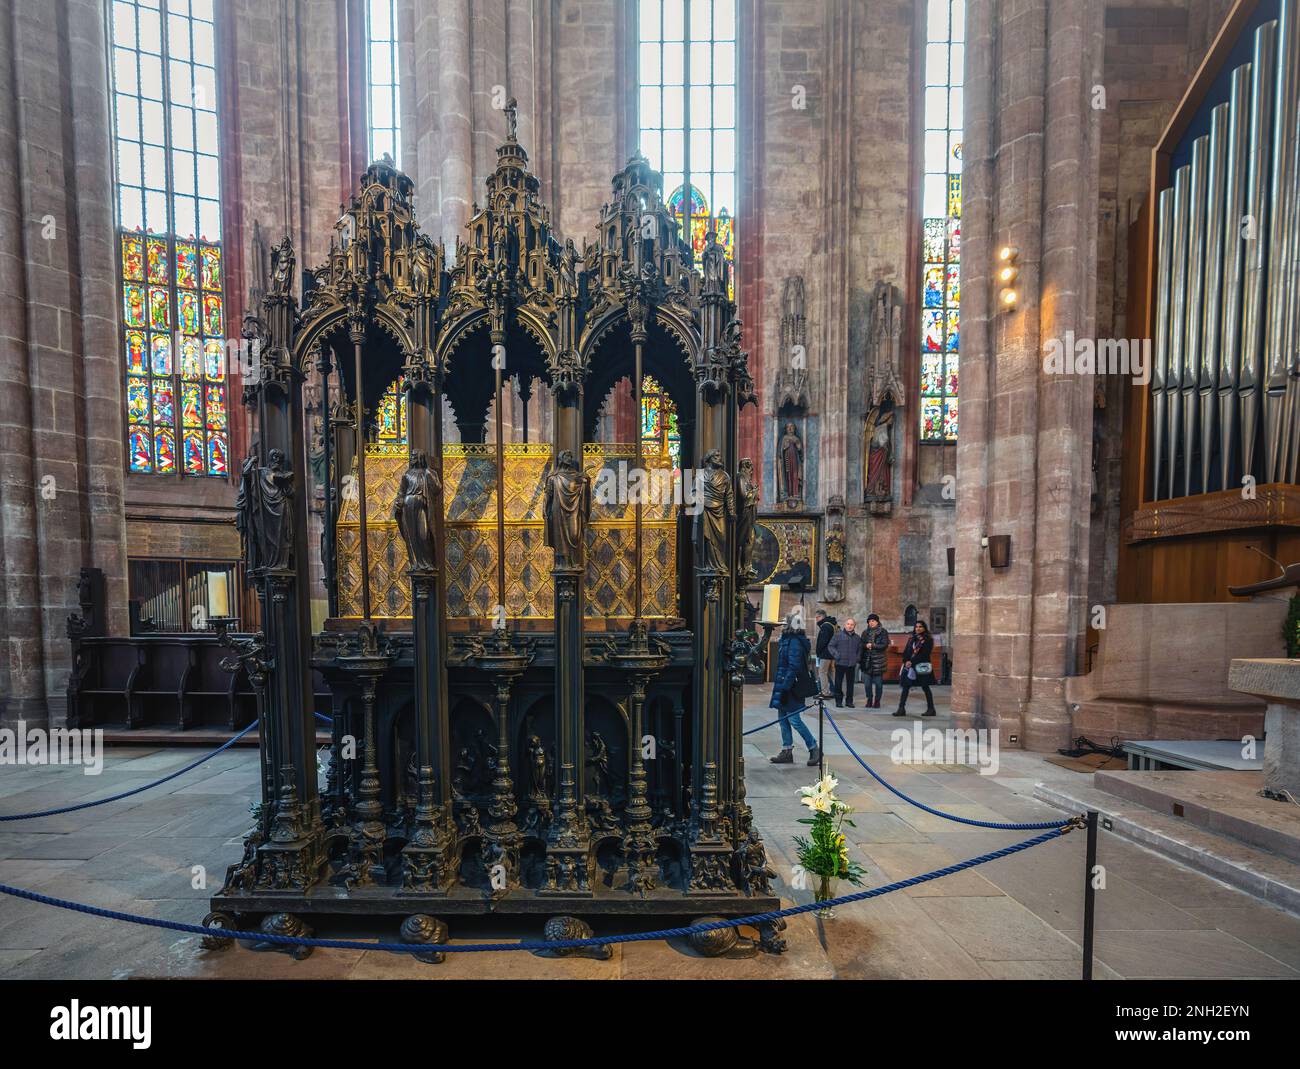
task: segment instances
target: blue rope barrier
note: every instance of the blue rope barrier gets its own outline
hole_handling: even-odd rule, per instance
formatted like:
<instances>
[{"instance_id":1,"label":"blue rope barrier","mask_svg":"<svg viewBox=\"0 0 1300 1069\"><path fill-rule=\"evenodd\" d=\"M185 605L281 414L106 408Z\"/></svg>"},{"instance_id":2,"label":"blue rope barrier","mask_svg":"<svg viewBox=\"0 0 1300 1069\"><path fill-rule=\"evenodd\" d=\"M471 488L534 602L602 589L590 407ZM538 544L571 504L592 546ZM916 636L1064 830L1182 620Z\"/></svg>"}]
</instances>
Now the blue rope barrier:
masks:
<instances>
[{"instance_id":1,"label":"blue rope barrier","mask_svg":"<svg viewBox=\"0 0 1300 1069\"><path fill-rule=\"evenodd\" d=\"M810 708L809 706L803 706L798 709L783 715L774 720L755 728L749 729L741 733L744 736L750 735L780 723Z\"/></svg>"},{"instance_id":2,"label":"blue rope barrier","mask_svg":"<svg viewBox=\"0 0 1300 1069\"><path fill-rule=\"evenodd\" d=\"M1002 823L983 821L947 813L929 806L910 797L886 781L870 767L857 753L845 737L835 720L827 711L826 717L851 756L880 784L897 796L912 805L928 813L951 821L973 826L999 830L1037 830L1059 826L1058 822Z\"/></svg>"},{"instance_id":3,"label":"blue rope barrier","mask_svg":"<svg viewBox=\"0 0 1300 1069\"><path fill-rule=\"evenodd\" d=\"M74 812L130 797L163 784L197 767L228 749L257 725L256 720L221 746L188 765L155 781L106 798L37 812L5 815L0 815L0 822L5 822L37 818Z\"/></svg>"},{"instance_id":4,"label":"blue rope barrier","mask_svg":"<svg viewBox=\"0 0 1300 1069\"><path fill-rule=\"evenodd\" d=\"M273 944L400 953L427 952L469 953L507 951L554 951L682 937L742 925L756 925L808 912L862 901L930 881L1008 856L1063 836L1078 825L1080 818L1072 818L1054 826L1053 830L1022 842L918 876L832 899L753 915L649 932L633 933L568 940L472 944L396 944L286 936L268 933L205 927L115 911L57 898L0 883L0 893L34 902L102 918L209 937Z\"/></svg>"}]
</instances>

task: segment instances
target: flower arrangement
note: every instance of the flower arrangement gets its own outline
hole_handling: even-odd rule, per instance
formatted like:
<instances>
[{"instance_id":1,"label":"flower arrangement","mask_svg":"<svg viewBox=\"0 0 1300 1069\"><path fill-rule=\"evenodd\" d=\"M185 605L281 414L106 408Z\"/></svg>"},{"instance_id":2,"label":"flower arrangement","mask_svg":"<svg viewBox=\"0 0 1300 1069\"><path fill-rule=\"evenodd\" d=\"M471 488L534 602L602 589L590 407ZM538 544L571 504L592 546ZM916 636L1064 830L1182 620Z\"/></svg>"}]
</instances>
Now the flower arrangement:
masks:
<instances>
[{"instance_id":1,"label":"flower arrangement","mask_svg":"<svg viewBox=\"0 0 1300 1069\"><path fill-rule=\"evenodd\" d=\"M817 877L816 900L822 903L835 897L834 882L842 878L855 885L860 885L866 870L849 858L846 839L842 831L844 825L855 826L848 816L853 810L833 793L839 782L829 774L811 786L800 788L801 802L813 812L811 817L800 818L799 822L811 825L810 836L795 836L799 865L807 872ZM828 917L834 915L828 907L817 912L819 916Z\"/></svg>"}]
</instances>

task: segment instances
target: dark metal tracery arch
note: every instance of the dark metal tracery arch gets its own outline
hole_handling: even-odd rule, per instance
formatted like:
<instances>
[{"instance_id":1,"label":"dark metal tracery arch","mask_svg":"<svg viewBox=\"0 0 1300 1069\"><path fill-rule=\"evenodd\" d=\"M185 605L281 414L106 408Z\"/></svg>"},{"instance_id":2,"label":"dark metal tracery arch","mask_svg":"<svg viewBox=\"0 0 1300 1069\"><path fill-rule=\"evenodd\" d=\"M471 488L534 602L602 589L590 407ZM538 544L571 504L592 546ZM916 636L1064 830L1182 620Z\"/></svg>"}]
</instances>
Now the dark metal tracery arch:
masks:
<instances>
[{"instance_id":1,"label":"dark metal tracery arch","mask_svg":"<svg viewBox=\"0 0 1300 1069\"><path fill-rule=\"evenodd\" d=\"M260 658L266 777L261 818L213 906L242 913L311 911L359 894L365 911L411 915L425 931L433 913L537 911L536 898L554 899L556 913L678 911L684 895L700 913L738 914L775 908L765 856L744 800L739 691L746 651L734 641L747 576L739 572L737 410L754 399L722 250L710 232L699 269L661 198L661 178L637 155L615 178L592 243L557 238L512 126L484 195L453 252L428 240L414 222L411 181L387 160L371 165L299 303L293 295L294 259L287 241L277 249L262 311L247 327L263 344L263 365L245 400L258 411L259 438L241 476L240 525L267 626L245 655ZM663 518L643 501L595 500L591 476L608 458L591 442L591 414L612 384L630 375L638 395L645 372L662 384L690 431L682 461L700 479L699 515ZM330 620L312 633L302 379L319 374L333 423L354 435L349 455L340 436L329 444L325 514ZM549 388L551 442L504 442L501 392L511 377ZM317 786L309 675L314 667L336 694L330 779L323 794ZM375 410L398 378L405 398L406 433L379 442ZM655 609L665 562L683 577L680 606ZM465 441L444 445L444 399L449 401ZM639 436L624 459L646 464Z\"/></svg>"}]
</instances>

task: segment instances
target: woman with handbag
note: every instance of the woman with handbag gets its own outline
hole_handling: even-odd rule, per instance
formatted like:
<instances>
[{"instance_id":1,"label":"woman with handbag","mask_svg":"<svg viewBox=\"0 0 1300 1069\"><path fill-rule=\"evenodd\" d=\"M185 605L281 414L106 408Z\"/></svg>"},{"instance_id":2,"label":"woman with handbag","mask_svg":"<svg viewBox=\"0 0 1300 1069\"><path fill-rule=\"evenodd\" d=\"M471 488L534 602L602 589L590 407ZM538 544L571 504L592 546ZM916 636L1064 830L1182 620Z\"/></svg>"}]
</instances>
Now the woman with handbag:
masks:
<instances>
[{"instance_id":1,"label":"woman with handbag","mask_svg":"<svg viewBox=\"0 0 1300 1069\"><path fill-rule=\"evenodd\" d=\"M934 642L925 622L918 619L901 655L903 662L900 677L901 691L898 709L891 715L898 717L906 716L906 701L911 687L919 686L926 696L927 707L922 716L935 716L936 712L930 686L934 679L934 674L931 659Z\"/></svg>"},{"instance_id":2,"label":"woman with handbag","mask_svg":"<svg viewBox=\"0 0 1300 1069\"><path fill-rule=\"evenodd\" d=\"M803 629L801 615L793 612L787 616L778 645L773 689L769 707L777 710L781 715L780 725L782 750L769 760L775 764L793 764L793 729L797 731L809 749L808 766L817 766L821 758L815 737L801 719L799 712L806 707L806 699L818 693L819 688L809 669L810 643Z\"/></svg>"}]
</instances>

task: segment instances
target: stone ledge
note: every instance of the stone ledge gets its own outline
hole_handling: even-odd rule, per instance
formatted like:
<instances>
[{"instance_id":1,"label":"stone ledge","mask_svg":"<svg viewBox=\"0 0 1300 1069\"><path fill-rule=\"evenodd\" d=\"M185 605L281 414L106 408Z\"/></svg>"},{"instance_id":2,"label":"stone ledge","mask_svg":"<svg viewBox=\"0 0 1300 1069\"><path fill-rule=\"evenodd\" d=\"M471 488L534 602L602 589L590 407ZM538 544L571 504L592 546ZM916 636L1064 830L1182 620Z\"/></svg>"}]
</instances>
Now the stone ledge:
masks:
<instances>
[{"instance_id":1,"label":"stone ledge","mask_svg":"<svg viewBox=\"0 0 1300 1069\"><path fill-rule=\"evenodd\" d=\"M1228 679L1230 689L1276 701L1300 704L1300 659L1280 658L1235 658L1230 661Z\"/></svg>"},{"instance_id":2,"label":"stone ledge","mask_svg":"<svg viewBox=\"0 0 1300 1069\"><path fill-rule=\"evenodd\" d=\"M1091 809L1112 820L1111 832L1167 858L1300 917L1300 866L1276 855L1192 825L1179 818L1162 814L1094 788L1080 775L1078 784L1035 784L1034 797L1071 814Z\"/></svg>"}]
</instances>

